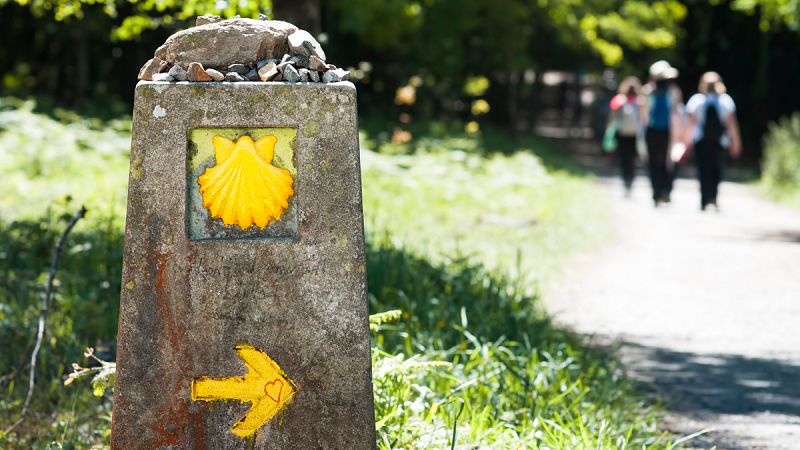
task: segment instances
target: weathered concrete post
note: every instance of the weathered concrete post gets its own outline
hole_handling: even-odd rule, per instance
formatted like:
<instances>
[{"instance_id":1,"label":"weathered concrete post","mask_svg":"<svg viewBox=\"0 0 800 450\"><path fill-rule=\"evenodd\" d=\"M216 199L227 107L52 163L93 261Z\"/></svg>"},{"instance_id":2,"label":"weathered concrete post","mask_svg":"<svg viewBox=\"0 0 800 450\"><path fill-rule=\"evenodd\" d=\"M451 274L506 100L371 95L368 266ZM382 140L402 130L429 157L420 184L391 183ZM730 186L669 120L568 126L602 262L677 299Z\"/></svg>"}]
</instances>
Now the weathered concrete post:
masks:
<instances>
[{"instance_id":1,"label":"weathered concrete post","mask_svg":"<svg viewBox=\"0 0 800 450\"><path fill-rule=\"evenodd\" d=\"M141 81L136 89L118 347L118 369L113 416L112 448L120 449L258 448L263 449L361 449L375 446L364 250L355 87L348 82L291 84L276 82L177 83Z\"/></svg>"}]
</instances>

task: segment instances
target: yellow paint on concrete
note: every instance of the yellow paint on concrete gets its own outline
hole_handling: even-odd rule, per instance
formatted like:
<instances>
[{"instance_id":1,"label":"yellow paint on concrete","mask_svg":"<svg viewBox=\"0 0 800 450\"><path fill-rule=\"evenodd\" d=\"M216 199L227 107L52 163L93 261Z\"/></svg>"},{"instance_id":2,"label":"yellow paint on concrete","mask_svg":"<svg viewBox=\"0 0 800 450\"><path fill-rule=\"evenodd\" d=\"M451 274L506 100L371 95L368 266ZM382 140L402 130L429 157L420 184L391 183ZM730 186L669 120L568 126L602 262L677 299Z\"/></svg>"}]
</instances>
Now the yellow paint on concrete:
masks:
<instances>
[{"instance_id":1,"label":"yellow paint on concrete","mask_svg":"<svg viewBox=\"0 0 800 450\"><path fill-rule=\"evenodd\" d=\"M209 159L215 152L212 140L213 136L221 136L236 142L241 136L250 136L255 142L265 135L274 135L277 139L274 151L274 159L271 163L277 167L287 169L295 179L298 173L293 160L294 153L293 146L297 132L297 128L194 128L189 133L189 140L195 145L196 153L192 155L189 163L192 170L197 169L201 164Z\"/></svg>"},{"instance_id":2,"label":"yellow paint on concrete","mask_svg":"<svg viewBox=\"0 0 800 450\"><path fill-rule=\"evenodd\" d=\"M271 358L263 352L249 345L237 345L236 351L247 367L247 373L243 376L217 378L201 377L192 381L191 396L193 401L235 400L252 403L251 409L231 428L232 432L241 438L249 437L287 405L297 391L297 387Z\"/></svg>"},{"instance_id":3,"label":"yellow paint on concrete","mask_svg":"<svg viewBox=\"0 0 800 450\"><path fill-rule=\"evenodd\" d=\"M293 186L294 180L289 170L273 165L274 151L278 138L273 135L265 135L255 141L249 136L242 136L235 142L223 136L217 135L211 138L215 154L216 165L207 169L198 179L203 200L203 206L209 210L211 218L222 218L225 225L236 225L244 230L254 225L263 229L273 221L278 221L289 206L289 200L294 194Z\"/></svg>"}]
</instances>

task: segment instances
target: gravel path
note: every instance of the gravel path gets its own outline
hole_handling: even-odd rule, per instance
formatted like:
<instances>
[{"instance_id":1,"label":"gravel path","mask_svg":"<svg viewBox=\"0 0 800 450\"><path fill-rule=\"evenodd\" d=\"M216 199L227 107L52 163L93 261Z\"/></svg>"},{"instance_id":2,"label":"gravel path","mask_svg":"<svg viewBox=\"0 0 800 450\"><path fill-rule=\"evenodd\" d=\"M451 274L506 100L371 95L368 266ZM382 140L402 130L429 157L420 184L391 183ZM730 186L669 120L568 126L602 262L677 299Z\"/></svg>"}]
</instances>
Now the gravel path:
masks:
<instances>
[{"instance_id":1,"label":"gravel path","mask_svg":"<svg viewBox=\"0 0 800 450\"><path fill-rule=\"evenodd\" d=\"M663 397L669 410L666 426L684 436L709 427L716 430L690 442L696 447L730 449L800 449L800 213L762 199L747 186L724 182L719 196L721 212L699 212L699 188L694 180L678 180L671 204L655 209L652 204L646 178L639 176L631 199L625 199L618 178L598 178L598 188L611 198L615 234L599 252L577 258L567 274L563 284L550 293L548 308L559 321L583 333L595 335L600 342L618 345L620 357L629 374Z\"/></svg>"}]
</instances>

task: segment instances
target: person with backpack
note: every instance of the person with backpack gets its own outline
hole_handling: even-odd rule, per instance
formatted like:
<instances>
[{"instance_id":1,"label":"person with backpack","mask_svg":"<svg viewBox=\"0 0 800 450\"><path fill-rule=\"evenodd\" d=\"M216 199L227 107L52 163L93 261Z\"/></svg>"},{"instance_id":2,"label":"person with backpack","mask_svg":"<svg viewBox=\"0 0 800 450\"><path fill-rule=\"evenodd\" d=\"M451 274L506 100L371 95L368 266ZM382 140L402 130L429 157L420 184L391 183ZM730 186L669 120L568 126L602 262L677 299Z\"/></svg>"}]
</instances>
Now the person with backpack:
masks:
<instances>
[{"instance_id":1,"label":"person with backpack","mask_svg":"<svg viewBox=\"0 0 800 450\"><path fill-rule=\"evenodd\" d=\"M626 77L619 86L618 94L611 99L610 104L609 129L613 129L615 133L617 158L619 163L625 188L626 196L630 195L635 173L635 162L637 151L637 143L642 137L642 112L641 83L637 77Z\"/></svg>"},{"instance_id":2,"label":"person with backpack","mask_svg":"<svg viewBox=\"0 0 800 450\"><path fill-rule=\"evenodd\" d=\"M681 90L673 81L678 75L678 70L671 66L667 61L661 60L652 64L649 70L651 80L645 88L647 101L645 105L646 137L649 173L653 192L653 200L656 208L663 202L670 202L670 198L673 181L672 166L670 155L670 150L673 143L678 141L682 132L680 128L683 99Z\"/></svg>"},{"instance_id":3,"label":"person with backpack","mask_svg":"<svg viewBox=\"0 0 800 450\"><path fill-rule=\"evenodd\" d=\"M700 79L698 93L692 96L687 104L688 121L684 140L688 150L693 152L697 166L701 193L701 210L711 207L718 210L717 199L718 187L721 180L727 151L733 159L738 158L741 152L741 142L734 101L728 94L719 74L715 72L706 72Z\"/></svg>"}]
</instances>

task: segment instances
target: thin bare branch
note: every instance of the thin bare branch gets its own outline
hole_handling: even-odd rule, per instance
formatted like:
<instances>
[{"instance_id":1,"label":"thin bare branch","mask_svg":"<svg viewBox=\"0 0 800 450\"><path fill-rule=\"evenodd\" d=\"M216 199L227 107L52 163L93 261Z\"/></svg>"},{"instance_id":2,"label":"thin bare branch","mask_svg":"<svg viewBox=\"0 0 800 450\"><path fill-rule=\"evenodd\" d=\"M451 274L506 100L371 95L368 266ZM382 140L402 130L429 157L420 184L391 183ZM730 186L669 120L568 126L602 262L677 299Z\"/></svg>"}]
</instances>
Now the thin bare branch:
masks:
<instances>
[{"instance_id":1,"label":"thin bare branch","mask_svg":"<svg viewBox=\"0 0 800 450\"><path fill-rule=\"evenodd\" d=\"M37 364L38 356L44 336L47 316L49 312L52 297L54 281L60 256L68 236L75 225L88 211L83 205L78 212L74 214L58 240L51 259L51 263L48 275L45 294L43 301L43 307L40 313L36 341L31 356L30 361L29 380L27 394L21 410L19 419L6 430L6 433L13 431L24 419L28 411L35 385L35 372Z\"/></svg>"}]
</instances>

